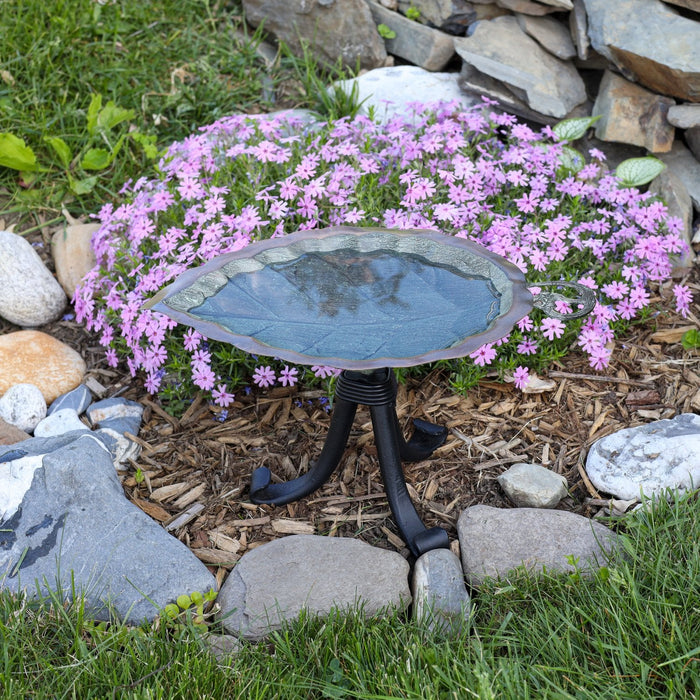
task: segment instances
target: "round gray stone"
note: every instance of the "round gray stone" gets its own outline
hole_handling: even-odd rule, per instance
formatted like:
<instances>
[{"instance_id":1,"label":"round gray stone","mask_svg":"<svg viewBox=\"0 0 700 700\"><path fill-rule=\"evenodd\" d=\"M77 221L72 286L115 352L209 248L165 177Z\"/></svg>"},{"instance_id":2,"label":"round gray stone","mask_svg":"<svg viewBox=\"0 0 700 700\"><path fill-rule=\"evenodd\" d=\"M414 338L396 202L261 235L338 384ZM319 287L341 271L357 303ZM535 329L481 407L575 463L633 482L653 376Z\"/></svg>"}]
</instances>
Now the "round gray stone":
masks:
<instances>
[{"instance_id":1,"label":"round gray stone","mask_svg":"<svg viewBox=\"0 0 700 700\"><path fill-rule=\"evenodd\" d=\"M32 432L40 421L45 417L47 410L46 402L40 389L33 384L21 383L10 387L0 399L0 417L6 422L28 433Z\"/></svg>"},{"instance_id":2,"label":"round gray stone","mask_svg":"<svg viewBox=\"0 0 700 700\"><path fill-rule=\"evenodd\" d=\"M520 507L547 508L554 508L567 494L567 483L565 478L540 465L524 463L516 463L497 478L498 483L511 501Z\"/></svg>"}]
</instances>

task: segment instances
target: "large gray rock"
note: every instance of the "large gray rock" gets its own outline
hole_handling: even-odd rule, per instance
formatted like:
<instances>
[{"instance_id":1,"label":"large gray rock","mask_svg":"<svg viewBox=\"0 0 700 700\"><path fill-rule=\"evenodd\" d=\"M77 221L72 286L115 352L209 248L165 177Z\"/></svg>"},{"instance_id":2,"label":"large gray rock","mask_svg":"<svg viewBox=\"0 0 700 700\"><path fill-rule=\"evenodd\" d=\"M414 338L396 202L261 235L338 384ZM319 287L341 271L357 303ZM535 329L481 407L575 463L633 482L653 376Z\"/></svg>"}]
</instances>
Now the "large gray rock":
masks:
<instances>
[{"instance_id":1,"label":"large gray rock","mask_svg":"<svg viewBox=\"0 0 700 700\"><path fill-rule=\"evenodd\" d=\"M247 552L238 562L221 589L217 601L221 608L221 622L229 633L249 639L259 639L298 616L303 609L316 616L327 615L332 609L341 610L359 607L364 615L373 616L393 608L406 609L411 600L408 584L408 563L397 553L377 548L355 539L307 535L293 535L267 543Z\"/></svg>"},{"instance_id":2,"label":"large gray rock","mask_svg":"<svg viewBox=\"0 0 700 700\"><path fill-rule=\"evenodd\" d=\"M372 110L377 121L385 124L395 117L399 117L410 123L415 117L414 102L428 104L432 103L457 101L462 109L466 110L481 103L480 98L473 95L467 95L459 89L457 73L430 72L416 66L397 66L376 69L353 79L338 81L330 88L348 93L356 86L359 100L361 102L360 113L366 115Z\"/></svg>"},{"instance_id":3,"label":"large gray rock","mask_svg":"<svg viewBox=\"0 0 700 700\"><path fill-rule=\"evenodd\" d=\"M86 608L95 619L109 620L110 609L118 618L136 623L154 618L159 610L182 594L194 591L206 592L217 587L215 578L189 550L125 497L108 452L94 436L78 432L54 438L34 438L13 446L0 447L0 490L4 497L0 502L0 588L16 593L24 589L30 598L51 589L70 599L74 589L85 596Z\"/></svg>"},{"instance_id":4,"label":"large gray rock","mask_svg":"<svg viewBox=\"0 0 700 700\"><path fill-rule=\"evenodd\" d=\"M413 574L413 617L433 632L453 637L467 630L471 606L470 597L465 585L463 573L459 557L447 549L436 549L427 552L419 557L415 564Z\"/></svg>"},{"instance_id":5,"label":"large gray rock","mask_svg":"<svg viewBox=\"0 0 700 700\"><path fill-rule=\"evenodd\" d=\"M522 30L514 17L499 17L493 20L478 22L470 37L455 37L455 49L464 61L483 73L501 81L532 109L545 115L561 118L567 115L572 109L586 100L585 85L572 64L561 60L550 54Z\"/></svg>"},{"instance_id":6,"label":"large gray rock","mask_svg":"<svg viewBox=\"0 0 700 700\"><path fill-rule=\"evenodd\" d=\"M593 109L593 116L601 117L595 125L596 137L604 141L616 141L641 146L654 153L667 152L671 150L675 133L674 127L667 120L668 108L675 104L673 100L650 91L610 71L606 71L600 84L599 91Z\"/></svg>"},{"instance_id":7,"label":"large gray rock","mask_svg":"<svg viewBox=\"0 0 700 700\"><path fill-rule=\"evenodd\" d=\"M659 0L584 0L588 19L589 36L594 49L617 65L629 77L635 79L643 85L659 93L695 102L700 101L700 23L682 16L676 11Z\"/></svg>"},{"instance_id":8,"label":"large gray rock","mask_svg":"<svg viewBox=\"0 0 700 700\"><path fill-rule=\"evenodd\" d=\"M586 461L586 471L593 485L602 492L627 500L638 499L642 494L647 497L663 494L666 489L684 489L697 488L700 483L700 416L695 414L680 414L674 418L657 421L641 426L620 430L597 441L591 446Z\"/></svg>"},{"instance_id":9,"label":"large gray rock","mask_svg":"<svg viewBox=\"0 0 700 700\"><path fill-rule=\"evenodd\" d=\"M322 63L335 64L340 58L345 66L354 69L359 59L361 68L370 69L385 65L387 57L383 41L377 30L365 0L242 0L247 21L256 27L262 23L266 32L285 42L296 55L303 55L301 40L313 46L313 53Z\"/></svg>"},{"instance_id":10,"label":"large gray rock","mask_svg":"<svg viewBox=\"0 0 700 700\"><path fill-rule=\"evenodd\" d=\"M387 9L372 0L367 0L376 24L383 24L387 26L394 32L396 36L385 40L386 50L391 54L404 59L428 71L438 71L443 69L455 54L453 38L444 33L408 19L400 14Z\"/></svg>"},{"instance_id":11,"label":"large gray rock","mask_svg":"<svg viewBox=\"0 0 700 700\"><path fill-rule=\"evenodd\" d=\"M0 312L0 316L13 323L22 327L37 327L56 320L62 313L67 301L64 291L27 240L21 236L7 231L0 231Z\"/></svg>"},{"instance_id":12,"label":"large gray rock","mask_svg":"<svg viewBox=\"0 0 700 700\"><path fill-rule=\"evenodd\" d=\"M670 107L667 116L670 123L679 128L684 129L689 129L695 127L700 127L700 104L683 104Z\"/></svg>"},{"instance_id":13,"label":"large gray rock","mask_svg":"<svg viewBox=\"0 0 700 700\"><path fill-rule=\"evenodd\" d=\"M604 565L617 546L617 535L600 523L567 511L523 508L501 509L478 504L464 510L457 521L463 570L468 581L473 585L479 585L487 578L506 578L511 571L523 566L534 574L541 573L544 567L548 572L571 572L575 570L586 571Z\"/></svg>"}]
</instances>

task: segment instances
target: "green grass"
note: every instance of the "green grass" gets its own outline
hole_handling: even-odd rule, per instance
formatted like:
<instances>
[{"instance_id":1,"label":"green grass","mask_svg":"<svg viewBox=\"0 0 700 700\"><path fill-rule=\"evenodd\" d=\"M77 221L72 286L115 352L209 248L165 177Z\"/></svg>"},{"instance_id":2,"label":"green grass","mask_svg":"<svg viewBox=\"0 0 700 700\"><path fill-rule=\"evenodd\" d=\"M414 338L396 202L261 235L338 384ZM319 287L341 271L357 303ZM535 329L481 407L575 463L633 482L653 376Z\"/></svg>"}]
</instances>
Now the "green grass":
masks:
<instances>
[{"instance_id":1,"label":"green grass","mask_svg":"<svg viewBox=\"0 0 700 700\"><path fill-rule=\"evenodd\" d=\"M0 53L0 131L22 139L36 157L36 170L20 173L0 166L0 212L58 217L64 207L74 216L94 214L104 202L116 200L124 181L148 175L155 163L155 152L222 116L236 112L258 112L290 106L310 107L329 114L354 108L326 96L320 88L329 76L344 77L339 69L321 68L309 53L304 61L293 58L283 49L270 67L256 51L262 36L245 29L239 3L203 0L116 0L102 4L94 0L3 0L0 4L0 25L3 37ZM94 94L131 114L112 128L88 128L88 113ZM84 168L86 154L92 148L116 155L106 167ZM59 139L67 146L62 156L50 143Z\"/></svg>"},{"instance_id":2,"label":"green grass","mask_svg":"<svg viewBox=\"0 0 700 700\"><path fill-rule=\"evenodd\" d=\"M210 655L192 625L165 623L142 628L89 623L82 615L80 607L63 608L0 595L0 688L4 697L109 698L200 698L223 697L268 698L557 698L623 698L700 698L700 502L696 494L658 503L653 510L628 515L620 522L628 545L628 560L605 568L593 579L577 575L530 577L523 575L507 583L489 582L476 594L472 627L468 635L456 640L442 640L399 616L365 622L359 615L333 615L325 620L303 619L258 644L245 643L234 660L220 664Z\"/></svg>"}]
</instances>

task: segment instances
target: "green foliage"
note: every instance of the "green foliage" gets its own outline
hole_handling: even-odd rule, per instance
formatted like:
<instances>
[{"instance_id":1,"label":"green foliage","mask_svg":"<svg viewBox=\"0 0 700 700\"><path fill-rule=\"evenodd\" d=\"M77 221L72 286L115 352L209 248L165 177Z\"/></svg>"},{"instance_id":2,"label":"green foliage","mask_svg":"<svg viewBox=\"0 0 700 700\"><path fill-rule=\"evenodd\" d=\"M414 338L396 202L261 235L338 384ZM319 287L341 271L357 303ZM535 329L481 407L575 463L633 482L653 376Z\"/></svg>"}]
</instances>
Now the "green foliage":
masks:
<instances>
[{"instance_id":1,"label":"green foliage","mask_svg":"<svg viewBox=\"0 0 700 700\"><path fill-rule=\"evenodd\" d=\"M689 350L700 348L700 330L693 328L685 332L682 338L682 345L684 349Z\"/></svg>"},{"instance_id":2,"label":"green foliage","mask_svg":"<svg viewBox=\"0 0 700 700\"><path fill-rule=\"evenodd\" d=\"M409 19L415 21L419 21L421 17L421 13L420 9L412 5L405 11L405 16Z\"/></svg>"},{"instance_id":3,"label":"green foliage","mask_svg":"<svg viewBox=\"0 0 700 700\"><path fill-rule=\"evenodd\" d=\"M659 159L650 156L648 157L627 159L619 164L614 172L624 187L638 187L649 183L665 169L666 165Z\"/></svg>"},{"instance_id":4,"label":"green foliage","mask_svg":"<svg viewBox=\"0 0 700 700\"><path fill-rule=\"evenodd\" d=\"M395 31L385 24L381 23L377 25L378 32L382 38L387 39L393 39L397 36Z\"/></svg>"}]
</instances>

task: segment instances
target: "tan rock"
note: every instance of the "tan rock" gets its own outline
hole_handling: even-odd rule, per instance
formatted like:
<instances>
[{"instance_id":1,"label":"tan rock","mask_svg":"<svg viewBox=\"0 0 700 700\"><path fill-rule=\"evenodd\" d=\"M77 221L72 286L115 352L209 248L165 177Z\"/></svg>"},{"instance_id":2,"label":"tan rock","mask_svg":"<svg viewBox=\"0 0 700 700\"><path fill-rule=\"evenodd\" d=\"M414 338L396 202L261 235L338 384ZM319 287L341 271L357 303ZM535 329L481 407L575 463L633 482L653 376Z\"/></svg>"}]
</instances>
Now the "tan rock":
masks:
<instances>
[{"instance_id":1,"label":"tan rock","mask_svg":"<svg viewBox=\"0 0 700 700\"><path fill-rule=\"evenodd\" d=\"M99 224L93 223L69 225L55 233L52 238L52 254L58 280L68 297L72 297L79 283L86 274L94 267L96 260L91 244L93 234L100 228Z\"/></svg>"},{"instance_id":2,"label":"tan rock","mask_svg":"<svg viewBox=\"0 0 700 700\"><path fill-rule=\"evenodd\" d=\"M654 153L666 153L672 148L675 131L666 118L669 107L675 103L672 99L655 94L636 84L631 82L609 71L604 74L593 109L593 115L602 117L596 124L595 132L598 139L626 143L644 147Z\"/></svg>"},{"instance_id":3,"label":"tan rock","mask_svg":"<svg viewBox=\"0 0 700 700\"><path fill-rule=\"evenodd\" d=\"M0 445L11 445L30 438L30 435L26 432L8 423L0 418Z\"/></svg>"},{"instance_id":4,"label":"tan rock","mask_svg":"<svg viewBox=\"0 0 700 700\"><path fill-rule=\"evenodd\" d=\"M67 345L45 333L38 331L27 330L15 332L0 336L0 395L5 393L12 385L24 383L33 384L39 388L48 405L60 395L74 388L80 384L86 369L86 364L80 355Z\"/></svg>"}]
</instances>

